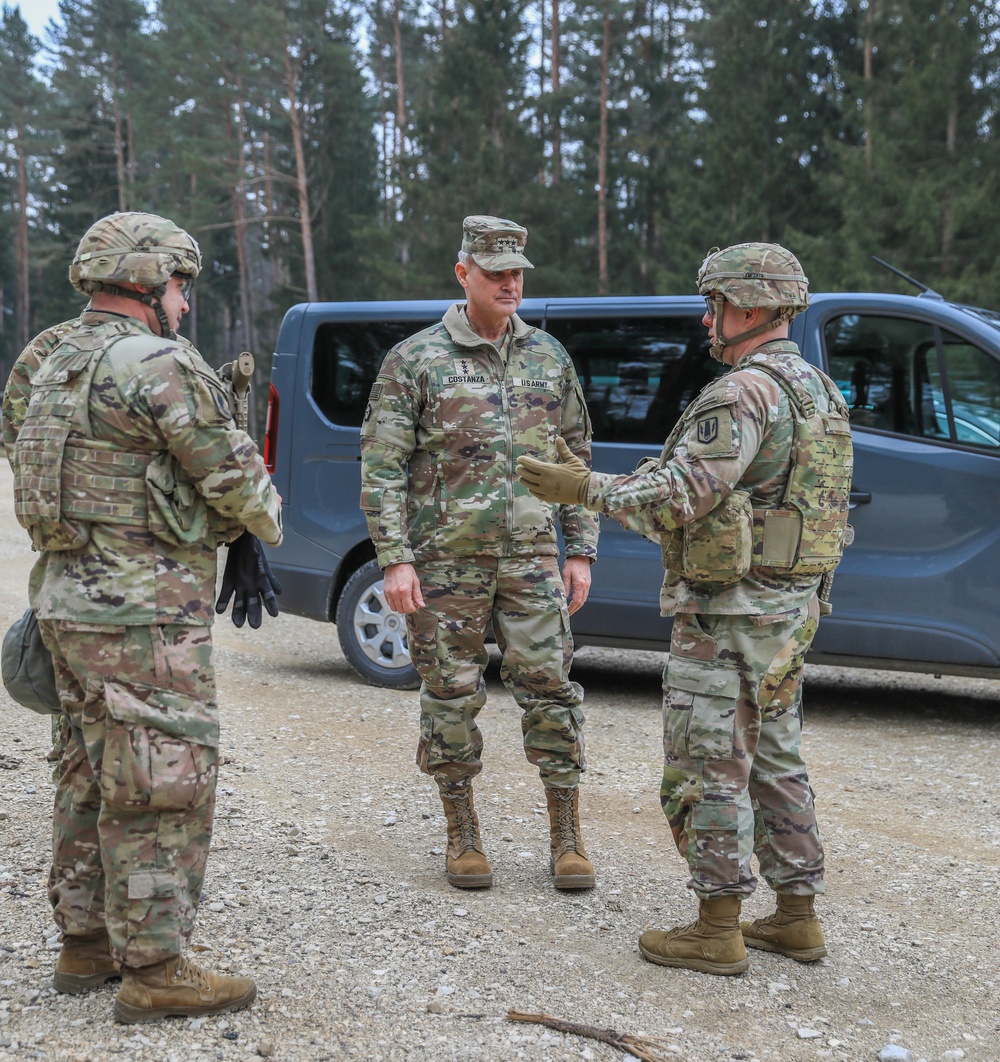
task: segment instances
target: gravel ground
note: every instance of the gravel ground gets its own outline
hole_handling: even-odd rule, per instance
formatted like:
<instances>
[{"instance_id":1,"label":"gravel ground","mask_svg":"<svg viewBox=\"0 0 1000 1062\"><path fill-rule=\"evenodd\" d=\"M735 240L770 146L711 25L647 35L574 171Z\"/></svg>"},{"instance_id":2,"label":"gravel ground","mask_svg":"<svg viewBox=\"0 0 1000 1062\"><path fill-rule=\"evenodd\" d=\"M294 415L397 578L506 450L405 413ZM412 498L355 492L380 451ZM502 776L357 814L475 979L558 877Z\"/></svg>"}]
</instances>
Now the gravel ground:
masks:
<instances>
[{"instance_id":1,"label":"gravel ground","mask_svg":"<svg viewBox=\"0 0 1000 1062\"><path fill-rule=\"evenodd\" d=\"M84 996L59 996L50 986L58 946L45 895L52 793L47 722L0 697L0 1059L140 1060L275 1059L606 1060L626 1057L597 1039L506 1020L507 1010L529 1011L658 1040L661 1058L697 1062L894 1059L1000 1062L1000 954L994 916L1000 883L1000 817L997 813L1000 683L810 667L805 741L828 857L828 893L818 904L831 954L812 966L755 951L748 974L724 979L646 964L635 947L640 931L690 921L696 908L657 802L660 739L658 654L582 649L573 674L587 689L589 769L581 801L585 834L600 880L593 892L559 894L550 886L544 801L538 778L522 757L516 707L490 668L491 701L480 716L488 747L476 797L496 884L487 892L465 892L448 887L443 874L444 824L436 794L414 765L417 695L368 688L356 679L338 649L333 627L285 616L255 632L216 627L224 751L216 832L193 946L195 959L215 969L253 974L260 994L250 1010L216 1018L120 1027L111 1018L114 984ZM0 623L3 627L23 609L30 550L11 513L9 470L0 472ZM774 901L764 884L743 910L751 918L768 912Z\"/></svg>"}]
</instances>

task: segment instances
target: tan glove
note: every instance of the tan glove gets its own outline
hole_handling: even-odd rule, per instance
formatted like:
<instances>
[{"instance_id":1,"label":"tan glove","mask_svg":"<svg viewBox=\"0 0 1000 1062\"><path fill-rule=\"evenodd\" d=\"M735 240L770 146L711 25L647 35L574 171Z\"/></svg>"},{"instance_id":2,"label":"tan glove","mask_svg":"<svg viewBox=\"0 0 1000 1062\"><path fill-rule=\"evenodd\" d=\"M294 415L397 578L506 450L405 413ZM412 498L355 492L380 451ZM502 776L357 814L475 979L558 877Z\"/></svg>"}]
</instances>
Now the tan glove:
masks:
<instances>
[{"instance_id":1,"label":"tan glove","mask_svg":"<svg viewBox=\"0 0 1000 1062\"><path fill-rule=\"evenodd\" d=\"M580 458L574 455L562 438L558 437L555 442L561 463L551 463L524 456L518 459L516 469L518 476L533 495L545 501L557 504L584 504L591 471Z\"/></svg>"}]
</instances>

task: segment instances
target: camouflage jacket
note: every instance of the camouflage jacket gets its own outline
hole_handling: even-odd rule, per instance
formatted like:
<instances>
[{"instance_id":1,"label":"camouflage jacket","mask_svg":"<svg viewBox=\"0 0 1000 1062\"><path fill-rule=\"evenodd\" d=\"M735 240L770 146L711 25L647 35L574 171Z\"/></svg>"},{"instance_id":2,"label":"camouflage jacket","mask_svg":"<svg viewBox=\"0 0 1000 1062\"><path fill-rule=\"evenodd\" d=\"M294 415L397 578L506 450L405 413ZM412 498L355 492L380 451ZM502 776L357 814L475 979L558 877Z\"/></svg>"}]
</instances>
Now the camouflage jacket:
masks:
<instances>
[{"instance_id":1,"label":"camouflage jacket","mask_svg":"<svg viewBox=\"0 0 1000 1062\"><path fill-rule=\"evenodd\" d=\"M598 518L577 505L557 507L533 498L514 473L515 461L524 454L556 461L555 437L562 435L573 452L590 464L591 428L580 384L567 352L554 338L513 316L507 355L472 331L460 304L449 309L441 322L409 338L387 353L372 392L361 433L362 469L362 504L380 565L443 557L486 555L502 557L558 553L556 517L560 520L567 555L596 557Z\"/></svg>"},{"instance_id":2,"label":"camouflage jacket","mask_svg":"<svg viewBox=\"0 0 1000 1062\"><path fill-rule=\"evenodd\" d=\"M253 440L233 425L225 393L215 373L188 341L159 338L138 319L88 309L77 319L43 333L22 351L3 396L4 436L18 491L26 477L23 460L30 430L45 430L32 407L67 374L64 363L83 361L89 348L97 360L85 405L90 434L68 436L67 454L77 443L103 453L134 455L137 469L156 463L193 488L197 508L215 512L221 525L247 528L267 543L278 544L282 538L280 501ZM117 625L172 623L208 625L213 623L218 541L233 536L207 533L200 539L178 543L150 529L150 521L104 523L97 515L87 522L88 541L78 549L41 549L29 579L29 597L40 618ZM138 510L144 505L146 480L137 476L110 486L108 497L120 511L122 496L132 496ZM64 458L60 507L67 506L68 469Z\"/></svg>"},{"instance_id":3,"label":"camouflage jacket","mask_svg":"<svg viewBox=\"0 0 1000 1062\"><path fill-rule=\"evenodd\" d=\"M789 396L771 374L752 363L777 365L784 376L800 380L820 411L830 411L832 400L822 374L802 359L795 344L787 340L770 340L747 354L726 374L707 385L687 409L668 440L658 462L647 458L632 475L591 474L586 505L615 519L624 526L661 542L674 530L689 525L719 508L736 490L748 492L753 512L780 508L789 482L796 440L796 424ZM819 576L761 570L755 566L735 584L723 585L694 581L667 566L660 601L664 616L680 612L735 615L763 615L786 611L808 602L818 588ZM838 515L846 506L851 470L849 435L845 452L837 455L836 477L844 497L834 502Z\"/></svg>"},{"instance_id":4,"label":"camouflage jacket","mask_svg":"<svg viewBox=\"0 0 1000 1062\"><path fill-rule=\"evenodd\" d=\"M43 360L77 324L77 318L48 328L29 342L16 361L8 378L2 401L2 436L8 460L12 460L17 433L24 419L30 397L32 378Z\"/></svg>"}]
</instances>

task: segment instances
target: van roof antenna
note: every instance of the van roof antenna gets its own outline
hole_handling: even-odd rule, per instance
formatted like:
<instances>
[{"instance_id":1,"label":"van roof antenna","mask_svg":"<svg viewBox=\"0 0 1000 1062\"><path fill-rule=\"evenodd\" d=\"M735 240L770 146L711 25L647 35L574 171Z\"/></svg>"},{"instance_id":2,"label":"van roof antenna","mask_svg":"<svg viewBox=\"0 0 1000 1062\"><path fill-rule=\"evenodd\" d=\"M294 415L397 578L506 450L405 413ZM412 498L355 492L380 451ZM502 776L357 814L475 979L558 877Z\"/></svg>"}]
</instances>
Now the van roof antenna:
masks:
<instances>
[{"instance_id":1,"label":"van roof antenna","mask_svg":"<svg viewBox=\"0 0 1000 1062\"><path fill-rule=\"evenodd\" d=\"M907 281L919 289L920 296L936 299L944 301L944 297L937 292L922 283L896 267L876 256L872 255L871 259L886 268L901 278Z\"/></svg>"}]
</instances>

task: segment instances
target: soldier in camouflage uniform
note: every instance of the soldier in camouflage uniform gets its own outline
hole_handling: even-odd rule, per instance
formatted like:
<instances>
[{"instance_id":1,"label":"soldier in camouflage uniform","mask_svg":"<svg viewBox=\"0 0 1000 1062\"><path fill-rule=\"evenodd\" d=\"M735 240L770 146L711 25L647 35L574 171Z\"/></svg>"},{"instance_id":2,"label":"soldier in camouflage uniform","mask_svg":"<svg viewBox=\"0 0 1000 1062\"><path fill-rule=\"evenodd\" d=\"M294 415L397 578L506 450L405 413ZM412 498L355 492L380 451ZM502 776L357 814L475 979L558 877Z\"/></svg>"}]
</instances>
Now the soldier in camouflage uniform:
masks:
<instances>
[{"instance_id":1,"label":"soldier in camouflage uniform","mask_svg":"<svg viewBox=\"0 0 1000 1062\"><path fill-rule=\"evenodd\" d=\"M2 436L6 455L12 457L17 431L23 421L30 396L31 380L44 357L57 346L75 325L75 319L48 328L31 340L16 361L12 369L5 388L2 401ZM53 781L57 781L60 771L58 766L69 738L68 718L60 713L51 715L51 727L52 747L46 757L47 761L54 764Z\"/></svg>"},{"instance_id":2,"label":"soldier in camouflage uniform","mask_svg":"<svg viewBox=\"0 0 1000 1062\"><path fill-rule=\"evenodd\" d=\"M664 768L660 800L676 843L692 870L689 885L701 900L698 922L669 931L649 930L639 939L641 953L651 962L719 974L739 974L749 967L745 944L808 962L827 954L813 896L823 891L824 860L806 768L800 753L802 668L821 613L820 585L838 563L846 536L852 457L847 407L834 382L804 361L788 336L788 321L808 304L807 281L796 258L776 244L745 244L710 252L698 275L713 355L732 370L708 385L684 412L658 459L646 458L631 476L592 474L561 447L564 464L554 465L523 458L517 469L536 496L563 503L578 502L662 543L665 571L660 608L674 619L669 657L664 672ZM754 850L765 878L778 895L773 916L740 924L740 902L757 887L750 860Z\"/></svg>"},{"instance_id":3,"label":"soldier in camouflage uniform","mask_svg":"<svg viewBox=\"0 0 1000 1062\"><path fill-rule=\"evenodd\" d=\"M579 824L578 783L584 767L582 688L568 678L573 653L569 616L586 602L598 536L597 518L577 505L554 507L534 499L513 475L520 455L554 456L555 437L562 434L581 462L589 466L591 430L582 391L569 355L553 337L524 323L515 313L522 296L526 230L512 221L489 216L470 216L464 220L462 249L455 271L468 300L449 309L441 321L388 352L372 391L362 430L362 506L384 575L385 597L391 608L406 615L410 654L422 680L418 766L437 781L448 824L447 879L458 888L488 887L493 883L473 802L472 779L480 772L483 738L475 719L485 703L486 638L491 626L503 656L502 677L521 709L524 750L543 781L550 818L551 869L557 889L590 888L595 872L584 848ZM561 523L567 554L560 579L556 519Z\"/></svg>"},{"instance_id":4,"label":"soldier in camouflage uniform","mask_svg":"<svg viewBox=\"0 0 1000 1062\"><path fill-rule=\"evenodd\" d=\"M63 940L53 982L60 992L82 993L122 974L114 1015L123 1022L149 1021L171 1014L214 1014L247 1006L257 992L251 978L214 975L180 955L193 930L211 837L217 774L219 730L211 636L218 544L252 538L245 529L276 545L281 539L280 502L253 441L234 426L223 385L191 344L175 335L202 258L194 240L170 221L151 214L123 213L100 219L86 233L69 270L72 284L92 301L77 319L47 330L23 351L4 393L3 430L14 475L16 512L39 554L29 579L29 596L54 663L68 736L57 772L49 895Z\"/></svg>"}]
</instances>

